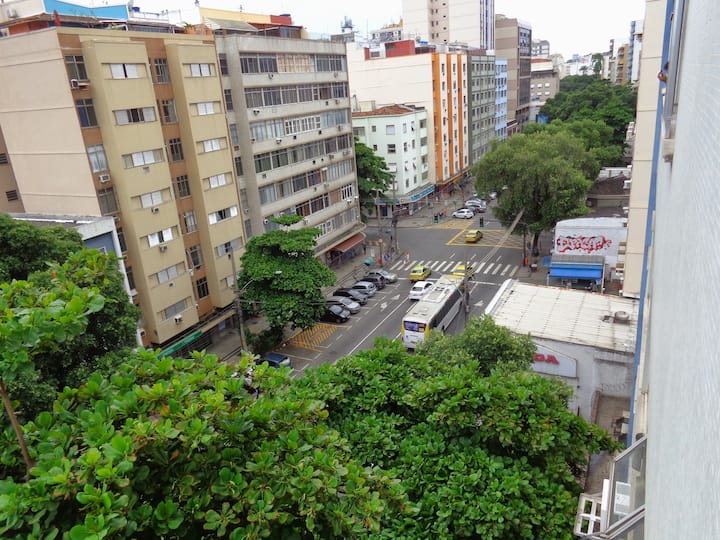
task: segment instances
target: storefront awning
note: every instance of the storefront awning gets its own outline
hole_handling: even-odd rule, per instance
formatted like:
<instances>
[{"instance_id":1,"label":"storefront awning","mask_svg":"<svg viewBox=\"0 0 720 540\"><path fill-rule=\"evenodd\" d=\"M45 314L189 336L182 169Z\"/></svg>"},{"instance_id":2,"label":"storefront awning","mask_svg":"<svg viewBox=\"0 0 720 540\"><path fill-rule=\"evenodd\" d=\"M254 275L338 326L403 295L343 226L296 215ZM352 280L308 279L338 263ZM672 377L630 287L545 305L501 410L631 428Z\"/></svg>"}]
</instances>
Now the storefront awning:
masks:
<instances>
[{"instance_id":1,"label":"storefront awning","mask_svg":"<svg viewBox=\"0 0 720 540\"><path fill-rule=\"evenodd\" d=\"M331 249L334 251L338 251L344 253L362 242L366 239L365 233L360 232L355 234L346 240L338 244Z\"/></svg>"},{"instance_id":2,"label":"storefront awning","mask_svg":"<svg viewBox=\"0 0 720 540\"><path fill-rule=\"evenodd\" d=\"M551 266L550 273L550 277L561 279L602 279L603 265L562 265L560 266Z\"/></svg>"}]
</instances>

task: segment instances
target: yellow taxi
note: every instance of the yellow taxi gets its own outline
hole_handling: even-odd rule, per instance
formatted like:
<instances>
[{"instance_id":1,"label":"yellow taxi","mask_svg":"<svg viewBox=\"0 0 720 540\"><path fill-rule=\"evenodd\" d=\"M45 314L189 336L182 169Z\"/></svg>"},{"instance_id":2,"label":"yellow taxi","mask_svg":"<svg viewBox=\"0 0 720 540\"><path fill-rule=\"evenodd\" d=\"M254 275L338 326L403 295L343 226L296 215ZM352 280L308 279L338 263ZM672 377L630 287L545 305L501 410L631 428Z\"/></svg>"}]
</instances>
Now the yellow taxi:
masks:
<instances>
[{"instance_id":1,"label":"yellow taxi","mask_svg":"<svg viewBox=\"0 0 720 540\"><path fill-rule=\"evenodd\" d=\"M465 242L470 243L474 243L478 241L483 238L483 232L477 229L470 229L465 232L464 238Z\"/></svg>"},{"instance_id":2,"label":"yellow taxi","mask_svg":"<svg viewBox=\"0 0 720 540\"><path fill-rule=\"evenodd\" d=\"M474 274L474 267L471 265L467 265L463 264L459 264L452 270L452 275L460 277L464 277L471 278Z\"/></svg>"},{"instance_id":3,"label":"yellow taxi","mask_svg":"<svg viewBox=\"0 0 720 540\"><path fill-rule=\"evenodd\" d=\"M419 265L414 267L413 267L408 278L412 281L420 281L426 279L431 274L431 270L428 266Z\"/></svg>"}]
</instances>

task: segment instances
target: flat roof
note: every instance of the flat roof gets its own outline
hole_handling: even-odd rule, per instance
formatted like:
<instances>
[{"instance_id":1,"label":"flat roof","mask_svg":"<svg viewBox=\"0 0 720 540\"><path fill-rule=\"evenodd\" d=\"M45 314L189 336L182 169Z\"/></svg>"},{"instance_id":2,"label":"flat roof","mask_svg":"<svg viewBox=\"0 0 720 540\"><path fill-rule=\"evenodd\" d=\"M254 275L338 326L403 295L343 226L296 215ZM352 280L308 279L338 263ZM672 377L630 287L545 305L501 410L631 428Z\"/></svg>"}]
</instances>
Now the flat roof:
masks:
<instances>
[{"instance_id":1,"label":"flat roof","mask_svg":"<svg viewBox=\"0 0 720 540\"><path fill-rule=\"evenodd\" d=\"M492 316L496 323L515 333L532 337L588 346L623 353L633 353L635 348L639 301L618 296L557 287L543 286L507 280L485 311Z\"/></svg>"}]
</instances>

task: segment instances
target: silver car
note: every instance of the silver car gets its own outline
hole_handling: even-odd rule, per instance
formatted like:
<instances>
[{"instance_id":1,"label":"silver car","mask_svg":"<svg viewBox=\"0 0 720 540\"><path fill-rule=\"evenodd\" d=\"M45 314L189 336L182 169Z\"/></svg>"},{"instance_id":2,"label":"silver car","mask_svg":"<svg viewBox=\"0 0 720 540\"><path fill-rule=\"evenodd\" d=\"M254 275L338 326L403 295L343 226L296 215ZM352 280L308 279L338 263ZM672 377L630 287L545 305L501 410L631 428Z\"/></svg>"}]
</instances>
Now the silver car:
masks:
<instances>
[{"instance_id":1,"label":"silver car","mask_svg":"<svg viewBox=\"0 0 720 540\"><path fill-rule=\"evenodd\" d=\"M338 296L332 296L327 298L327 305L336 304L340 305L349 311L353 314L360 312L360 304L354 300L350 298Z\"/></svg>"},{"instance_id":2,"label":"silver car","mask_svg":"<svg viewBox=\"0 0 720 540\"><path fill-rule=\"evenodd\" d=\"M363 293L370 297L374 296L377 290L376 286L372 283L367 281L361 281L363 280L357 282L349 288L353 289L358 290Z\"/></svg>"},{"instance_id":3,"label":"silver car","mask_svg":"<svg viewBox=\"0 0 720 540\"><path fill-rule=\"evenodd\" d=\"M393 283L397 282L398 278L398 274L382 269L377 269L369 271L367 275L373 275L375 274L383 276L387 284L388 283Z\"/></svg>"}]
</instances>

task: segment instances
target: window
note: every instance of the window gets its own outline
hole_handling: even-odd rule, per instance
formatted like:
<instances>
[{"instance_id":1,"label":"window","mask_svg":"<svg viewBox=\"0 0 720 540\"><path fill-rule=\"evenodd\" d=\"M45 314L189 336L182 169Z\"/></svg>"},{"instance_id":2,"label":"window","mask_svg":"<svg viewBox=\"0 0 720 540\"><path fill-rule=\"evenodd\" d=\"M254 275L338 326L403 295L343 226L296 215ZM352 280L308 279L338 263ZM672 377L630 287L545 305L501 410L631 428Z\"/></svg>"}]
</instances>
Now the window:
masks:
<instances>
[{"instance_id":1,"label":"window","mask_svg":"<svg viewBox=\"0 0 720 540\"><path fill-rule=\"evenodd\" d=\"M378 145L376 144L374 144L372 145L373 151L377 151L378 149Z\"/></svg>"},{"instance_id":2,"label":"window","mask_svg":"<svg viewBox=\"0 0 720 540\"><path fill-rule=\"evenodd\" d=\"M111 75L113 79L130 79L139 78L138 64L126 64L110 64Z\"/></svg>"},{"instance_id":3,"label":"window","mask_svg":"<svg viewBox=\"0 0 720 540\"><path fill-rule=\"evenodd\" d=\"M17 190L9 190L11 191L6 191L6 197L8 202L16 201L20 199L19 198Z\"/></svg>"},{"instance_id":4,"label":"window","mask_svg":"<svg viewBox=\"0 0 720 540\"><path fill-rule=\"evenodd\" d=\"M163 200L162 191L155 191L140 195L141 204L142 208L146 208L156 206L162 204Z\"/></svg>"},{"instance_id":5,"label":"window","mask_svg":"<svg viewBox=\"0 0 720 540\"><path fill-rule=\"evenodd\" d=\"M171 280L178 276L177 267L176 265L173 265L156 273L156 276L158 284L161 284Z\"/></svg>"},{"instance_id":6,"label":"window","mask_svg":"<svg viewBox=\"0 0 720 540\"><path fill-rule=\"evenodd\" d=\"M191 265L193 269L197 269L202 267L203 260L201 250L199 245L191 246L187 251L188 257Z\"/></svg>"},{"instance_id":7,"label":"window","mask_svg":"<svg viewBox=\"0 0 720 540\"><path fill-rule=\"evenodd\" d=\"M169 241L173 239L172 228L167 228L152 234L148 235L148 243L151 248L165 242Z\"/></svg>"},{"instance_id":8,"label":"window","mask_svg":"<svg viewBox=\"0 0 720 540\"><path fill-rule=\"evenodd\" d=\"M374 133L377 131L377 127L376 125L372 125L371 128L371 132Z\"/></svg>"},{"instance_id":9,"label":"window","mask_svg":"<svg viewBox=\"0 0 720 540\"><path fill-rule=\"evenodd\" d=\"M247 56L240 56L241 71L244 73L259 73L259 63L257 57L254 55Z\"/></svg>"},{"instance_id":10,"label":"window","mask_svg":"<svg viewBox=\"0 0 720 540\"><path fill-rule=\"evenodd\" d=\"M102 215L105 215L119 211L118 210L118 204L112 187L104 189L97 190L97 195L100 208Z\"/></svg>"},{"instance_id":11,"label":"window","mask_svg":"<svg viewBox=\"0 0 720 540\"><path fill-rule=\"evenodd\" d=\"M183 161L184 157L181 140L180 138L173 138L168 141L168 150L170 157L170 161L172 162Z\"/></svg>"},{"instance_id":12,"label":"window","mask_svg":"<svg viewBox=\"0 0 720 540\"><path fill-rule=\"evenodd\" d=\"M224 97L227 111L233 111L234 109L232 97L232 93L231 89L225 89L224 92Z\"/></svg>"},{"instance_id":13,"label":"window","mask_svg":"<svg viewBox=\"0 0 720 540\"><path fill-rule=\"evenodd\" d=\"M117 234L120 247L122 253L126 252L127 250L127 245L125 240L123 228L119 227L117 229Z\"/></svg>"},{"instance_id":14,"label":"window","mask_svg":"<svg viewBox=\"0 0 720 540\"><path fill-rule=\"evenodd\" d=\"M168 67L167 60L163 58L156 58L153 62L155 81L157 83L170 83L170 76Z\"/></svg>"},{"instance_id":15,"label":"window","mask_svg":"<svg viewBox=\"0 0 720 540\"><path fill-rule=\"evenodd\" d=\"M196 285L197 298L206 298L209 294L209 289L206 276L197 280Z\"/></svg>"},{"instance_id":16,"label":"window","mask_svg":"<svg viewBox=\"0 0 720 540\"><path fill-rule=\"evenodd\" d=\"M211 189L217 188L228 184L229 182L227 174L224 173L208 177L208 182Z\"/></svg>"},{"instance_id":17,"label":"window","mask_svg":"<svg viewBox=\"0 0 720 540\"><path fill-rule=\"evenodd\" d=\"M81 127L85 128L98 126L92 99L79 99L75 101Z\"/></svg>"},{"instance_id":18,"label":"window","mask_svg":"<svg viewBox=\"0 0 720 540\"><path fill-rule=\"evenodd\" d=\"M175 105L173 99L165 99L160 102L160 110L162 117L164 124L175 123L178 121L177 116Z\"/></svg>"},{"instance_id":19,"label":"window","mask_svg":"<svg viewBox=\"0 0 720 540\"><path fill-rule=\"evenodd\" d=\"M229 74L227 61L227 55L224 53L219 53L218 56L219 63L220 69L222 75L227 75Z\"/></svg>"},{"instance_id":20,"label":"window","mask_svg":"<svg viewBox=\"0 0 720 540\"><path fill-rule=\"evenodd\" d=\"M239 144L239 138L238 134L237 125L235 124L229 124L229 130L231 138L231 142L234 146Z\"/></svg>"},{"instance_id":21,"label":"window","mask_svg":"<svg viewBox=\"0 0 720 540\"><path fill-rule=\"evenodd\" d=\"M114 111L115 120L118 125L124 125L132 123L151 122L156 120L154 107L145 107L141 108L136 108Z\"/></svg>"},{"instance_id":22,"label":"window","mask_svg":"<svg viewBox=\"0 0 720 540\"><path fill-rule=\"evenodd\" d=\"M387 147L387 152L388 154L392 154L396 153L396 145L394 144L388 144Z\"/></svg>"},{"instance_id":23,"label":"window","mask_svg":"<svg viewBox=\"0 0 720 540\"><path fill-rule=\"evenodd\" d=\"M182 175L175 178L173 182L175 191L176 198L185 198L191 195L189 182L188 175Z\"/></svg>"},{"instance_id":24,"label":"window","mask_svg":"<svg viewBox=\"0 0 720 540\"><path fill-rule=\"evenodd\" d=\"M243 176L243 171L242 160L240 156L234 158L235 170L236 175L239 176Z\"/></svg>"},{"instance_id":25,"label":"window","mask_svg":"<svg viewBox=\"0 0 720 540\"><path fill-rule=\"evenodd\" d=\"M201 102L196 104L196 108L198 116L210 115L215 114L216 111L215 102Z\"/></svg>"},{"instance_id":26,"label":"window","mask_svg":"<svg viewBox=\"0 0 720 540\"><path fill-rule=\"evenodd\" d=\"M363 127L357 127L353 128L353 135L359 137L364 137L365 135L365 128Z\"/></svg>"},{"instance_id":27,"label":"window","mask_svg":"<svg viewBox=\"0 0 720 540\"><path fill-rule=\"evenodd\" d=\"M122 155L124 163L126 169L136 167L147 165L163 161L163 151L160 149L151 150Z\"/></svg>"},{"instance_id":28,"label":"window","mask_svg":"<svg viewBox=\"0 0 720 540\"><path fill-rule=\"evenodd\" d=\"M103 171L108 169L107 159L104 150L104 146L100 144L101 145L94 145L88 146L87 151L91 167L92 172L96 172Z\"/></svg>"},{"instance_id":29,"label":"window","mask_svg":"<svg viewBox=\"0 0 720 540\"><path fill-rule=\"evenodd\" d=\"M84 80L88 79L86 70L84 62L84 57L81 55L66 55L65 60L66 66L70 79Z\"/></svg>"},{"instance_id":30,"label":"window","mask_svg":"<svg viewBox=\"0 0 720 540\"><path fill-rule=\"evenodd\" d=\"M186 306L186 298L176 303L163 310L163 318L166 320L171 318L176 315L180 314L185 310Z\"/></svg>"},{"instance_id":31,"label":"window","mask_svg":"<svg viewBox=\"0 0 720 540\"><path fill-rule=\"evenodd\" d=\"M386 135L395 135L396 131L395 129L395 125L386 125Z\"/></svg>"},{"instance_id":32,"label":"window","mask_svg":"<svg viewBox=\"0 0 720 540\"><path fill-rule=\"evenodd\" d=\"M191 233L197 231L197 223L194 211L185 211L182 216L183 217L184 229L186 233Z\"/></svg>"},{"instance_id":33,"label":"window","mask_svg":"<svg viewBox=\"0 0 720 540\"><path fill-rule=\"evenodd\" d=\"M220 150L224 147L222 139L217 138L215 139L211 139L205 140L200 142L200 151L205 152L211 152Z\"/></svg>"},{"instance_id":34,"label":"window","mask_svg":"<svg viewBox=\"0 0 720 540\"><path fill-rule=\"evenodd\" d=\"M236 239L229 242L226 242L216 247L216 252L218 257L230 254L234 251L238 251L240 247L240 243L238 239Z\"/></svg>"},{"instance_id":35,"label":"window","mask_svg":"<svg viewBox=\"0 0 720 540\"><path fill-rule=\"evenodd\" d=\"M213 212L208 215L209 222L211 225L237 216L238 214L238 206L233 206L214 212Z\"/></svg>"},{"instance_id":36,"label":"window","mask_svg":"<svg viewBox=\"0 0 720 540\"><path fill-rule=\"evenodd\" d=\"M190 65L190 73L191 77L211 77L213 74L212 64L206 63L194 63Z\"/></svg>"},{"instance_id":37,"label":"window","mask_svg":"<svg viewBox=\"0 0 720 540\"><path fill-rule=\"evenodd\" d=\"M131 291L135 291L136 288L133 271L131 267L126 267L126 275L128 280L128 284L131 290Z\"/></svg>"},{"instance_id":38,"label":"window","mask_svg":"<svg viewBox=\"0 0 720 540\"><path fill-rule=\"evenodd\" d=\"M426 128L426 123L428 122L424 119L421 119L419 122L419 126L421 129Z\"/></svg>"}]
</instances>

